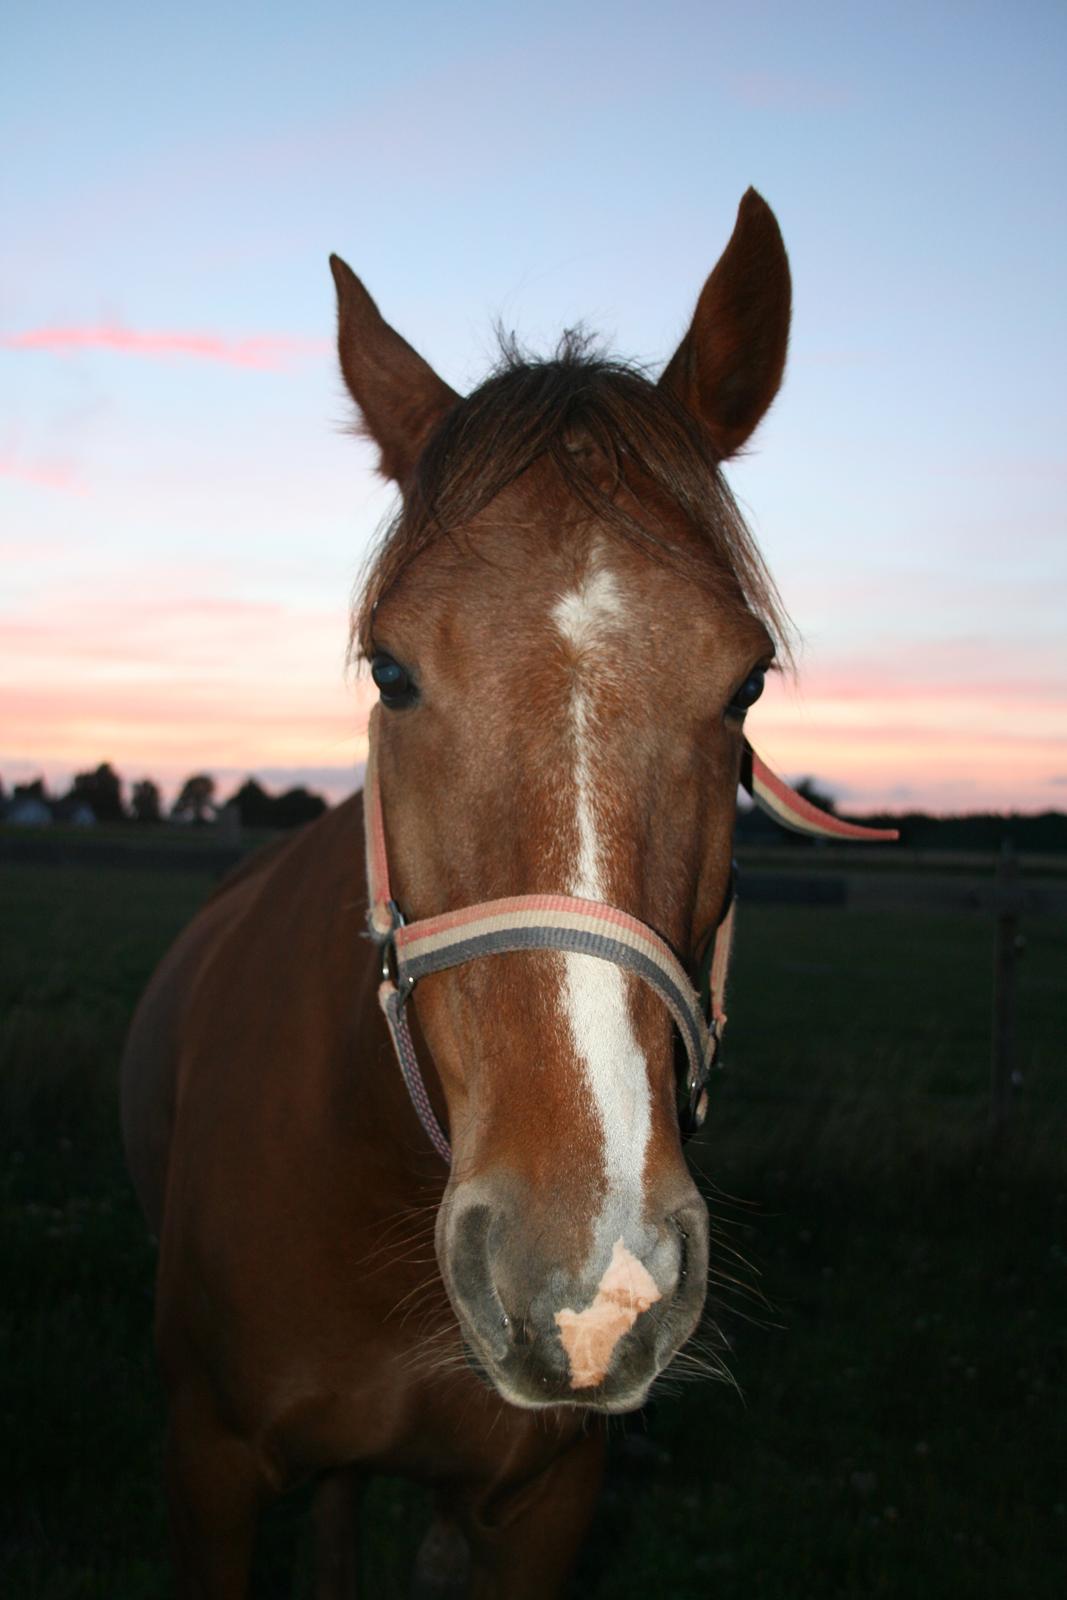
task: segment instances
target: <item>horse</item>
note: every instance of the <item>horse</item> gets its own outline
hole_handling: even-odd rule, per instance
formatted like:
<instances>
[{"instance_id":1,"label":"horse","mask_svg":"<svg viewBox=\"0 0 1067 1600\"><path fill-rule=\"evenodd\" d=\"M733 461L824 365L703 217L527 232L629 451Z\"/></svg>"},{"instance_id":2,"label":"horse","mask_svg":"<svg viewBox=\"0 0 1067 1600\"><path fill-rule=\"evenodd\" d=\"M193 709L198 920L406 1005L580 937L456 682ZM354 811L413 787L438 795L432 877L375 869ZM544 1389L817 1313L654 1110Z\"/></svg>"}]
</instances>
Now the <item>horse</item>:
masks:
<instances>
[{"instance_id":1,"label":"horse","mask_svg":"<svg viewBox=\"0 0 1067 1600\"><path fill-rule=\"evenodd\" d=\"M607 1415L638 1409L700 1321L710 1256L707 1213L683 1156L683 1135L700 1117L721 1022L722 948L738 778L753 769L743 724L785 635L777 594L720 472L767 412L783 376L792 300L787 255L771 208L751 189L682 340L658 381L569 334L552 359L532 360L511 346L482 386L461 399L389 324L350 267L334 256L340 369L401 506L370 568L351 639L378 686L365 791L245 863L219 887L164 959L136 1011L122 1065L122 1125L131 1179L159 1246L154 1340L169 1407L164 1469L179 1595L235 1600L246 1593L259 1508L291 1484L313 1477L319 1597L356 1595L359 1496L369 1473L407 1475L433 1487L434 1518L415 1564L414 1592L545 1600L565 1584L598 1495ZM711 1008L697 1004L694 973L717 965ZM757 767L766 800L777 781Z\"/></svg>"}]
</instances>

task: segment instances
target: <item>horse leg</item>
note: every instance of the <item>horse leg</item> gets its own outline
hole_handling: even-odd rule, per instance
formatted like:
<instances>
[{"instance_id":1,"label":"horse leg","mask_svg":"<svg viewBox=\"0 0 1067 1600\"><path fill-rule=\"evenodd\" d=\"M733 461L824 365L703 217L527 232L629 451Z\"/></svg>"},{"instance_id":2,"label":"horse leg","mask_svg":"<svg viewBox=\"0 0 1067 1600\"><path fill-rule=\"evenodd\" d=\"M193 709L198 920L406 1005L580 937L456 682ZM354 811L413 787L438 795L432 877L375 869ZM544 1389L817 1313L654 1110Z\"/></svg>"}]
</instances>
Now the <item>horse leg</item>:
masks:
<instances>
[{"instance_id":1,"label":"horse leg","mask_svg":"<svg viewBox=\"0 0 1067 1600\"><path fill-rule=\"evenodd\" d=\"M177 1395L171 1407L166 1450L166 1481L179 1600L246 1600L259 1506L275 1487L268 1482L262 1462L247 1442L223 1428L201 1396Z\"/></svg>"},{"instance_id":2,"label":"horse leg","mask_svg":"<svg viewBox=\"0 0 1067 1600\"><path fill-rule=\"evenodd\" d=\"M466 1594L471 1565L469 1544L456 1518L440 1497L434 1516L419 1548L409 1593L410 1600L461 1600Z\"/></svg>"},{"instance_id":3,"label":"horse leg","mask_svg":"<svg viewBox=\"0 0 1067 1600\"><path fill-rule=\"evenodd\" d=\"M323 1476L315 1491L313 1508L316 1586L314 1600L359 1600L358 1548L358 1529L359 1511L366 1485L365 1474L354 1468L336 1470Z\"/></svg>"},{"instance_id":4,"label":"horse leg","mask_svg":"<svg viewBox=\"0 0 1067 1600\"><path fill-rule=\"evenodd\" d=\"M468 1600L549 1600L561 1594L592 1516L603 1473L605 1446L603 1435L597 1430L577 1441L538 1477L511 1494L494 1493L467 1505L462 1520L472 1552Z\"/></svg>"}]
</instances>

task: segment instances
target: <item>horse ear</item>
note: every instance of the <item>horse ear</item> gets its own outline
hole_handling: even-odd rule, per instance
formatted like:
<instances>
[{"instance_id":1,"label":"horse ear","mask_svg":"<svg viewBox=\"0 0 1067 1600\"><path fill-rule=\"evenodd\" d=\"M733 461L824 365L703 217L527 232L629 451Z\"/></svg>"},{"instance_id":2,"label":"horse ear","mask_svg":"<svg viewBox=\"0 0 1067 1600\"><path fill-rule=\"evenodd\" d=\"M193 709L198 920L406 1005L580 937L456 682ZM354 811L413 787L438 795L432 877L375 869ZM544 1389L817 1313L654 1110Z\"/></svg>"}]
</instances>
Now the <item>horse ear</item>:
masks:
<instances>
[{"instance_id":1,"label":"horse ear","mask_svg":"<svg viewBox=\"0 0 1067 1600\"><path fill-rule=\"evenodd\" d=\"M338 298L338 348L341 368L346 384L362 415L364 427L381 451L380 471L402 485L410 475L433 428L459 397L382 317L372 297L345 262L333 254L329 259Z\"/></svg>"},{"instance_id":2,"label":"horse ear","mask_svg":"<svg viewBox=\"0 0 1067 1600\"><path fill-rule=\"evenodd\" d=\"M705 426L721 460L734 455L751 434L776 396L784 370L791 311L791 282L787 255L774 214L759 194L751 187L741 200L734 231L723 254L703 287L690 328L659 380L662 386L673 391Z\"/></svg>"}]
</instances>

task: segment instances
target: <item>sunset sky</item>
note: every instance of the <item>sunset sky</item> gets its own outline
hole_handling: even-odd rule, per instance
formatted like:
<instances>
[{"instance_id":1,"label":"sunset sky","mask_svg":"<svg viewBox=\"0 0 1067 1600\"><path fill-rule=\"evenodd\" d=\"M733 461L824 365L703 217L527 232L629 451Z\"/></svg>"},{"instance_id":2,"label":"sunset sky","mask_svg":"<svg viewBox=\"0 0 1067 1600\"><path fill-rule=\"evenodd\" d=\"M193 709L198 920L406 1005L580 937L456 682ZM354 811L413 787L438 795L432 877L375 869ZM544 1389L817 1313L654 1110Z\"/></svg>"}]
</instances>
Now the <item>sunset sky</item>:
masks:
<instances>
[{"instance_id":1,"label":"sunset sky","mask_svg":"<svg viewBox=\"0 0 1067 1600\"><path fill-rule=\"evenodd\" d=\"M75 771L109 759L128 781L152 774L170 791L192 770L211 770L225 793L250 772L275 788L303 781L337 798L354 786L370 696L344 669L349 594L391 492L374 477L371 450L344 433L351 414L333 360L332 249L352 263L391 320L456 389L471 388L492 361L494 318L545 352L563 327L584 319L619 353L652 363L671 354L750 183L775 207L791 258L796 303L787 384L746 457L728 470L804 641L797 684L775 683L749 721L754 743L787 776L812 773L849 808L1067 809L1067 581L1065 407L1067 9L1062 5L701 3L335 3L88 7L57 0L8 8L0 40L0 216L0 773L6 785L43 773L60 790Z\"/></svg>"}]
</instances>

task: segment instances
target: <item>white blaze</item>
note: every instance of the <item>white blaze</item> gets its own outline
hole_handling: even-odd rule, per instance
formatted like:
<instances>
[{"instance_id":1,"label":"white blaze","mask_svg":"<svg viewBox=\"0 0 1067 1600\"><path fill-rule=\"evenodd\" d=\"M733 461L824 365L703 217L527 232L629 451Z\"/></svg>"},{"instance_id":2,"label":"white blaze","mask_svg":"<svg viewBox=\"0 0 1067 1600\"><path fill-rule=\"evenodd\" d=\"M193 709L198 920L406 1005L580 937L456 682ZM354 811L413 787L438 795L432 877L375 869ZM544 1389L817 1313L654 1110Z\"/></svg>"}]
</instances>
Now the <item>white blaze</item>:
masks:
<instances>
[{"instance_id":1,"label":"white blaze","mask_svg":"<svg viewBox=\"0 0 1067 1600\"><path fill-rule=\"evenodd\" d=\"M646 1060L635 1035L629 1012L626 977L622 969L595 956L566 952L563 997L569 1026L602 1127L607 1194L595 1231L594 1254L603 1252L629 1222L629 1231L640 1224L643 1172L651 1122L651 1103ZM594 565L575 590L563 596L553 608L553 620L569 646L588 661L577 663L570 711L575 752L574 795L578 849L567 890L572 896L607 902L605 859L596 803L596 710L593 698L597 676L609 675L612 663L605 654L626 616L619 587L612 573Z\"/></svg>"}]
</instances>

